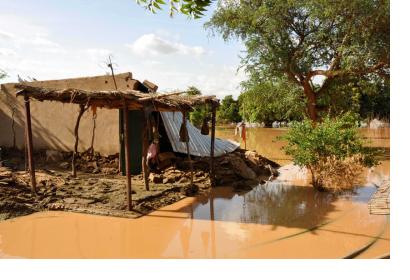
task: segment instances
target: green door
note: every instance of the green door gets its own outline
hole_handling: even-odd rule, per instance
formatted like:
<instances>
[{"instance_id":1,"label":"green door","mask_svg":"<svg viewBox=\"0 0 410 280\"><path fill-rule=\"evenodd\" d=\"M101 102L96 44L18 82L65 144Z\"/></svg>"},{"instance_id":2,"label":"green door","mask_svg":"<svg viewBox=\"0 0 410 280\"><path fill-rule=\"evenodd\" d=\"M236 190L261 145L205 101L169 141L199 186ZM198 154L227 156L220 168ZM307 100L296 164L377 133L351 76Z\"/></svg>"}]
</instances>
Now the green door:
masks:
<instances>
[{"instance_id":1,"label":"green door","mask_svg":"<svg viewBox=\"0 0 410 280\"><path fill-rule=\"evenodd\" d=\"M130 159L130 166L131 174L136 175L142 173L142 168L141 164L142 160L142 136L143 126L144 112L141 110L129 110L129 137ZM124 176L125 174L125 153L124 134L123 115L123 111L121 108L119 111L119 117L120 123L119 127L120 139L120 155L121 171Z\"/></svg>"}]
</instances>

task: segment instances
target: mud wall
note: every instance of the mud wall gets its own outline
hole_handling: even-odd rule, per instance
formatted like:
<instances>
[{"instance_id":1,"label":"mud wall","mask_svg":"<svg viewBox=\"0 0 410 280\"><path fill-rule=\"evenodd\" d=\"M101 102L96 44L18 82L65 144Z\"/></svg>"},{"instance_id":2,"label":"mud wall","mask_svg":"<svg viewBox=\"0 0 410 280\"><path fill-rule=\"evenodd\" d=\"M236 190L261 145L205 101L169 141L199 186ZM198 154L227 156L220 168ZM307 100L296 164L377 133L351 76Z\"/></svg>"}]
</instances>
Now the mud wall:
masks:
<instances>
[{"instance_id":1,"label":"mud wall","mask_svg":"<svg viewBox=\"0 0 410 280\"><path fill-rule=\"evenodd\" d=\"M75 104L64 104L57 102L51 102L47 101L41 102L32 99L31 106L33 141L34 149L51 149L69 151L73 150L74 140L74 128L79 109L79 106ZM0 98L0 146L12 147L14 142L17 147L21 149L24 148L24 123L25 115L23 98L15 95L16 90L13 83L1 85ZM115 109L110 110L97 108L97 114L94 145L94 149L104 155L119 153L119 112ZM68 88L74 88L88 90L113 90L115 87L111 76L99 76L92 77L58 80L29 82L30 85L61 89ZM79 151L83 151L89 148L91 144L93 122L91 110L88 110L83 116L80 123L79 134ZM116 82L119 89L123 90L136 88L139 83L137 80L133 80L131 73L116 74ZM14 130L13 127L13 118L14 120Z\"/></svg>"}]
</instances>

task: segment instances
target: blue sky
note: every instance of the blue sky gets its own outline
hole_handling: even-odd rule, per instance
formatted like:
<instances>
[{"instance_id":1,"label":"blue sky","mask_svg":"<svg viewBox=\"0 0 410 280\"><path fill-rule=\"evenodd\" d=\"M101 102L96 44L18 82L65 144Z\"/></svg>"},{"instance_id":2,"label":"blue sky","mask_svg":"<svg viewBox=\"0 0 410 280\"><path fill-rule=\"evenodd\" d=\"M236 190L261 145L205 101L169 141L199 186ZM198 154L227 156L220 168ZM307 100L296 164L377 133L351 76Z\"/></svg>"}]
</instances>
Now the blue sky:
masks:
<instances>
[{"instance_id":1,"label":"blue sky","mask_svg":"<svg viewBox=\"0 0 410 280\"><path fill-rule=\"evenodd\" d=\"M246 76L241 72L237 73L242 45L236 41L225 42L218 36L214 37L202 27L211 14L214 6L208 12L205 18L198 20L192 20L180 15L170 19L167 9L154 15L147 11L132 0L72 0L68 1L48 0L0 0L0 68L6 70L10 76L4 81L12 82L17 80L17 74L24 78L33 77L39 80L98 75L105 74L107 70L103 63L111 53L116 64L116 73L131 71L136 79L147 79L159 85L160 90L184 89L191 85L197 86L206 94L215 94L220 97L228 94L239 95L239 84Z\"/></svg>"}]
</instances>

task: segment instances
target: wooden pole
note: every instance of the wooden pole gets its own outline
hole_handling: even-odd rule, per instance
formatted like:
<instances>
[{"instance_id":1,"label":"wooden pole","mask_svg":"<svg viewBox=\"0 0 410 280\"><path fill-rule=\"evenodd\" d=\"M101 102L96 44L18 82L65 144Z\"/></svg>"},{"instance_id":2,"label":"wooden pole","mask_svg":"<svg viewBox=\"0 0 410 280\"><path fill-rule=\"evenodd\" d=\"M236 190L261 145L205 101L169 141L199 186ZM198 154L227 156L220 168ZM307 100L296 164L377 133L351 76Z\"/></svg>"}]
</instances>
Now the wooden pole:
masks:
<instances>
[{"instance_id":1,"label":"wooden pole","mask_svg":"<svg viewBox=\"0 0 410 280\"><path fill-rule=\"evenodd\" d=\"M186 150L188 155L189 167L189 175L191 183L191 187L194 183L194 174L192 162L191 158L191 154L189 150L189 135L188 128L186 124L186 114L182 114L183 118L182 123L185 127L186 135L185 139L186 139L185 145L186 143Z\"/></svg>"},{"instance_id":2,"label":"wooden pole","mask_svg":"<svg viewBox=\"0 0 410 280\"><path fill-rule=\"evenodd\" d=\"M128 107L125 101L124 102L123 114L124 132L125 156L125 161L127 189L127 208L130 212L132 210L132 206L131 187L131 181L130 160L129 139L129 124L128 111Z\"/></svg>"},{"instance_id":3,"label":"wooden pole","mask_svg":"<svg viewBox=\"0 0 410 280\"><path fill-rule=\"evenodd\" d=\"M24 144L25 160L25 171L27 172L29 171L28 158L27 140L27 122L25 124L24 137L25 141Z\"/></svg>"},{"instance_id":4,"label":"wooden pole","mask_svg":"<svg viewBox=\"0 0 410 280\"><path fill-rule=\"evenodd\" d=\"M31 122L30 103L29 98L25 95L24 99L26 115L26 126L25 124L26 143L28 158L28 162L30 175L32 191L34 193L36 193L36 186L35 169L33 157L33 150L32 133Z\"/></svg>"},{"instance_id":5,"label":"wooden pole","mask_svg":"<svg viewBox=\"0 0 410 280\"><path fill-rule=\"evenodd\" d=\"M214 161L214 157L215 141L215 137L216 117L216 108L215 104L212 103L212 115L211 126L212 124L211 131L211 140L210 159L210 173L211 187L215 187L216 183L215 182Z\"/></svg>"},{"instance_id":6,"label":"wooden pole","mask_svg":"<svg viewBox=\"0 0 410 280\"><path fill-rule=\"evenodd\" d=\"M193 183L193 165L190 154L189 143L189 134L187 129L187 131L188 138L186 142L187 153L189 162L190 172L190 184L192 187Z\"/></svg>"},{"instance_id":7,"label":"wooden pole","mask_svg":"<svg viewBox=\"0 0 410 280\"><path fill-rule=\"evenodd\" d=\"M147 130L149 129L148 122L149 121L144 112L144 125L143 130L142 149L142 163L141 161L143 174L144 183L146 190L149 191L149 167L147 162L148 142L148 132Z\"/></svg>"},{"instance_id":8,"label":"wooden pole","mask_svg":"<svg viewBox=\"0 0 410 280\"><path fill-rule=\"evenodd\" d=\"M73 153L72 158L72 176L75 177L77 176L76 169L76 160L78 152L78 143L79 139L78 134L79 126L81 118L85 111L85 105L81 104L80 105L80 110L77 118L76 123L74 130L75 141Z\"/></svg>"}]
</instances>

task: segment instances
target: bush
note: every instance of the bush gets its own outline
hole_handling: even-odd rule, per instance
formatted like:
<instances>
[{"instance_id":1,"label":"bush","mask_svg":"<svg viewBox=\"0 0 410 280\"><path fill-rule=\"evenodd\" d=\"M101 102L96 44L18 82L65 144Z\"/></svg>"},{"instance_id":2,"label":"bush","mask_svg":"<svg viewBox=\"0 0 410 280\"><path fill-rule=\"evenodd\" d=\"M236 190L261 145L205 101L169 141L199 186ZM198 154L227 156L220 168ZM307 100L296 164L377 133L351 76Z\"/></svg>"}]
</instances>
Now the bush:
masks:
<instances>
[{"instance_id":1,"label":"bush","mask_svg":"<svg viewBox=\"0 0 410 280\"><path fill-rule=\"evenodd\" d=\"M312 185L320 191L332 189L334 190L352 187L356 183L358 178L364 167L370 167L377 164L374 152L369 148L364 146L365 143L358 133L356 124L357 120L355 115L348 113L335 118L325 117L321 123L314 124L311 120L305 120L301 122L293 122L289 131L281 138L287 140L288 144L284 148L286 154L292 157L295 164L306 168L311 172L312 178Z\"/></svg>"}]
</instances>

